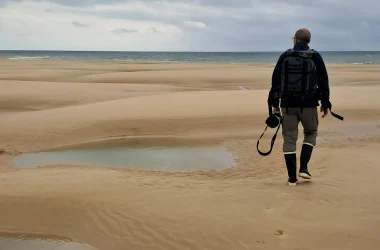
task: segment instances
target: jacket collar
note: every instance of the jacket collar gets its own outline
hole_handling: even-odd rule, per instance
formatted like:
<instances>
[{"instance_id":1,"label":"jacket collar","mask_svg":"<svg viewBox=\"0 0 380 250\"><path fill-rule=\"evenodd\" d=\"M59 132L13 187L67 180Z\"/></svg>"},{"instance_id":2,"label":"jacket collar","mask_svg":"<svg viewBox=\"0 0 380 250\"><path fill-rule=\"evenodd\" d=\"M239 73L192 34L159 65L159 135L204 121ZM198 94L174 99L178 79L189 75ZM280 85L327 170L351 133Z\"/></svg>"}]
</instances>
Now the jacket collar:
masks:
<instances>
[{"instance_id":1,"label":"jacket collar","mask_svg":"<svg viewBox=\"0 0 380 250\"><path fill-rule=\"evenodd\" d=\"M309 48L308 44L303 42L298 42L300 43L295 44L293 48L295 50L309 50Z\"/></svg>"}]
</instances>

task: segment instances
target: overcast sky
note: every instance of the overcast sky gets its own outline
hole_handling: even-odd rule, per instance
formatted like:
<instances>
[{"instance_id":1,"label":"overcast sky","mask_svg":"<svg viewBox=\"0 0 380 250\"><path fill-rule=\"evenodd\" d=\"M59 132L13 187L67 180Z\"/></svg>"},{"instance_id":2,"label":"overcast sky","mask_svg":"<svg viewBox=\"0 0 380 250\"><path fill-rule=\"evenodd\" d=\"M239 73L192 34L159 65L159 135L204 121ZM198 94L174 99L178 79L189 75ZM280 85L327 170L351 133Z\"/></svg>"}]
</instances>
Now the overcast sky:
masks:
<instances>
[{"instance_id":1,"label":"overcast sky","mask_svg":"<svg viewBox=\"0 0 380 250\"><path fill-rule=\"evenodd\" d=\"M380 50L380 0L262 0L109 0L0 0L0 49L61 50L118 50L141 51L282 51L292 46L292 37L297 29L303 27L309 28L312 34L311 47L320 50Z\"/></svg>"}]
</instances>

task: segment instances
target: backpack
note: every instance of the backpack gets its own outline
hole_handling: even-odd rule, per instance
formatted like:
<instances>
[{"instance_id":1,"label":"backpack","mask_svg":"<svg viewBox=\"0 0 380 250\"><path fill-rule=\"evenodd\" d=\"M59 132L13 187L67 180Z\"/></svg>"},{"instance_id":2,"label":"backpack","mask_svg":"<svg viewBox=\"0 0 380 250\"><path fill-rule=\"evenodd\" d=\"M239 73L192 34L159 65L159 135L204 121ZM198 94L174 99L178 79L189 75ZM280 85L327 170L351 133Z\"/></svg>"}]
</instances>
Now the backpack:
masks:
<instances>
[{"instance_id":1,"label":"backpack","mask_svg":"<svg viewBox=\"0 0 380 250\"><path fill-rule=\"evenodd\" d=\"M313 60L315 55L315 50L311 49L306 51L297 51L292 49L286 50L286 56L282 64L281 69L281 100L300 101L302 102L313 99L317 93L318 86L317 85L317 76L316 72L317 70L315 64Z\"/></svg>"}]
</instances>

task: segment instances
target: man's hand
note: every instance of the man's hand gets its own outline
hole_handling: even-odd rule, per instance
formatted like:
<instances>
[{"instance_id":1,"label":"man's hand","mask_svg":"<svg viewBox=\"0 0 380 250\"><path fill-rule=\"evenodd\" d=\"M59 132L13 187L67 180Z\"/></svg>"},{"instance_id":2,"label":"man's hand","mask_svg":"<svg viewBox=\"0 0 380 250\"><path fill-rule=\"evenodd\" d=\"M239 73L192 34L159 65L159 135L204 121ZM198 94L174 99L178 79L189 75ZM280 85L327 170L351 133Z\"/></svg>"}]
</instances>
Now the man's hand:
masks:
<instances>
[{"instance_id":1,"label":"man's hand","mask_svg":"<svg viewBox=\"0 0 380 250\"><path fill-rule=\"evenodd\" d=\"M278 107L273 107L272 112L275 113L280 113L280 108Z\"/></svg>"},{"instance_id":2,"label":"man's hand","mask_svg":"<svg viewBox=\"0 0 380 250\"><path fill-rule=\"evenodd\" d=\"M321 112L325 113L322 115L322 118L326 117L331 109L332 106L329 100L327 99L323 99L325 100L321 100L321 107L320 112Z\"/></svg>"},{"instance_id":3,"label":"man's hand","mask_svg":"<svg viewBox=\"0 0 380 250\"><path fill-rule=\"evenodd\" d=\"M327 108L326 109L322 106L321 105L320 112L321 112L325 113L322 115L322 119L323 118L327 116L329 112Z\"/></svg>"}]
</instances>

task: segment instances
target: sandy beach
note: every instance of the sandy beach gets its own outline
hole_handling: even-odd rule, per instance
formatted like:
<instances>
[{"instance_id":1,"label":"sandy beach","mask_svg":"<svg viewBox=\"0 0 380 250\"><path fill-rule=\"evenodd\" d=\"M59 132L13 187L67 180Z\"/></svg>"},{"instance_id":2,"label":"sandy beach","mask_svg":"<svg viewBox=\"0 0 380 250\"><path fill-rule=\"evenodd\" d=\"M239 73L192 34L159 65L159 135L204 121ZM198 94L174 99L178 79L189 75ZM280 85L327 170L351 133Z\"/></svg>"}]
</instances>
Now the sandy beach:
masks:
<instances>
[{"instance_id":1,"label":"sandy beach","mask_svg":"<svg viewBox=\"0 0 380 250\"><path fill-rule=\"evenodd\" d=\"M264 128L267 115L267 97L274 65L268 64L135 63L90 61L15 61L0 58L0 232L51 235L65 237L86 243L100 250L149 249L211 249L215 250L266 249L308 250L313 249L376 249L380 243L378 233L380 222L380 175L378 153L380 149L380 65L327 65L330 81L332 110L345 118L343 122L332 117L320 118L319 138L309 167L314 179L310 182L301 180L295 188L287 186L287 174L282 152L282 136L279 135L271 155L263 158L256 152L256 143ZM236 166L222 171L163 172L135 169L132 165L121 168L81 166L63 164L25 169L15 165L13 157L28 153L67 148L100 147L140 138L144 141L140 147L148 147L153 144L176 146L191 145L195 146L214 145L223 146L234 155ZM266 151L274 131L269 129L259 147ZM299 139L303 138L300 124Z\"/></svg>"}]
</instances>

